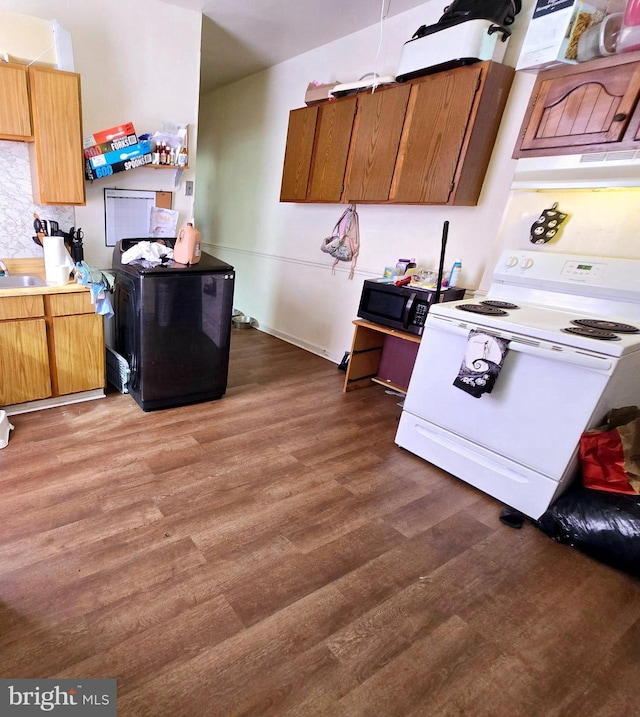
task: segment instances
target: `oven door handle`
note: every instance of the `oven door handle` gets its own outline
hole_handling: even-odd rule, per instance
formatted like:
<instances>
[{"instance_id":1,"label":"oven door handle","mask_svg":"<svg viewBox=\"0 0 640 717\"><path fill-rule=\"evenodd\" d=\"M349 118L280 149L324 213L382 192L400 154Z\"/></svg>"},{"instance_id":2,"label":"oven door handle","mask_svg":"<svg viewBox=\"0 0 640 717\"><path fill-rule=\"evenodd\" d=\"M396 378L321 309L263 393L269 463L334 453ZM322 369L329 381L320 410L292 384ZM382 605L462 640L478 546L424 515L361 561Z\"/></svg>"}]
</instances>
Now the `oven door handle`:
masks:
<instances>
[{"instance_id":1,"label":"oven door handle","mask_svg":"<svg viewBox=\"0 0 640 717\"><path fill-rule=\"evenodd\" d=\"M502 332L489 329L481 329L490 335L505 339L508 343L509 350L548 360L584 368L597 370L605 372L610 370L613 364L611 358L596 356L570 349L554 348L552 344L542 345L533 345L521 342L517 337L511 336ZM428 326L438 330L468 337L471 329L467 326L461 326L450 319L429 315Z\"/></svg>"},{"instance_id":2,"label":"oven door handle","mask_svg":"<svg viewBox=\"0 0 640 717\"><path fill-rule=\"evenodd\" d=\"M612 366L611 359L604 357L598 357L571 351L571 352L546 348L542 348L521 343L512 339L508 345L510 350L517 351L521 353L580 367L606 371L610 370Z\"/></svg>"}]
</instances>

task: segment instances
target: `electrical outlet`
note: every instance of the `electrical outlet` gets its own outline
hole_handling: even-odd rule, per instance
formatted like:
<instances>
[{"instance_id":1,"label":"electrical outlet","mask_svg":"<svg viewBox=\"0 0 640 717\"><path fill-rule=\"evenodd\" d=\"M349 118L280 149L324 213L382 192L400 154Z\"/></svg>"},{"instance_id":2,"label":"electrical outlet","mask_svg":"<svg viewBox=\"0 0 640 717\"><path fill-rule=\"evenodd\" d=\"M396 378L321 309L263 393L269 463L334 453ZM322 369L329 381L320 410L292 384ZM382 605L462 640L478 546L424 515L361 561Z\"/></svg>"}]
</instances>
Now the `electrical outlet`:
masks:
<instances>
[{"instance_id":1,"label":"electrical outlet","mask_svg":"<svg viewBox=\"0 0 640 717\"><path fill-rule=\"evenodd\" d=\"M185 183L185 196L193 196L193 181L189 180L188 179Z\"/></svg>"}]
</instances>

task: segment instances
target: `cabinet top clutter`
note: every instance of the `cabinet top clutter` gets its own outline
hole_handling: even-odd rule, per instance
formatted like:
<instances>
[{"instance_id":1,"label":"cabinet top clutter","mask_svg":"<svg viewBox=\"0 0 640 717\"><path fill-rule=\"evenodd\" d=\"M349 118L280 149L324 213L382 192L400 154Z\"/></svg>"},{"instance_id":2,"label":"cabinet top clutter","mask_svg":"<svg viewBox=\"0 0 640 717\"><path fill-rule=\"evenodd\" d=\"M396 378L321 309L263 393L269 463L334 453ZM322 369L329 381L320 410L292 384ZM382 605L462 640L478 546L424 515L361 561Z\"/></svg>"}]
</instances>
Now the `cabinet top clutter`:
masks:
<instances>
[{"instance_id":1,"label":"cabinet top clutter","mask_svg":"<svg viewBox=\"0 0 640 717\"><path fill-rule=\"evenodd\" d=\"M514 74L513 68L495 62L485 61L414 79L410 81L290 111L280 200L295 202L356 202L410 204L475 205L478 200Z\"/></svg>"}]
</instances>

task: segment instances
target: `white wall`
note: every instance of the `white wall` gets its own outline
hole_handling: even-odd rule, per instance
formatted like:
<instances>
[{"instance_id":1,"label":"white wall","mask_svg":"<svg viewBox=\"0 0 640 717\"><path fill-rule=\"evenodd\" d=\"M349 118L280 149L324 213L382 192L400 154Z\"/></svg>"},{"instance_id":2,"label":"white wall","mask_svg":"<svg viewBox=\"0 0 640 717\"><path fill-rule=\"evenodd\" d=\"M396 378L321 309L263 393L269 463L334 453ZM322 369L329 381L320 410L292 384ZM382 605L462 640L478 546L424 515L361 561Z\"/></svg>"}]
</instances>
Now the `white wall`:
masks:
<instances>
[{"instance_id":1,"label":"white wall","mask_svg":"<svg viewBox=\"0 0 640 717\"><path fill-rule=\"evenodd\" d=\"M38 58L38 62L54 67L56 66L56 53L53 44L53 28L49 21L6 10L0 10L0 52L8 55L10 61L27 62Z\"/></svg>"},{"instance_id":2,"label":"white wall","mask_svg":"<svg viewBox=\"0 0 640 717\"><path fill-rule=\"evenodd\" d=\"M489 287L492 269L499 257L501 251L508 249L640 259L640 188L603 188L597 189L560 189L516 190L511 193L503 217L498 239L488 260L480 288L484 293ZM537 245L530 242L531 226L544 210L550 207L556 202L558 209L569 215L554 239L545 244Z\"/></svg>"},{"instance_id":3,"label":"white wall","mask_svg":"<svg viewBox=\"0 0 640 717\"><path fill-rule=\"evenodd\" d=\"M190 124L190 148L196 148L199 84L201 14L154 0L34 0L0 0L0 10L7 10L48 20L56 20L71 33L76 71L81 75L84 135L90 134L128 121L133 122L138 134L158 130L164 120ZM104 269L111 265L112 248L104 246L104 187L172 191L175 172L144 167L87 184L87 205L75 209L76 226L81 226L84 232L85 259ZM195 178L195 151L193 151L181 185L174 195L174 208L180 212L180 223L186 222L193 215L193 199L184 196L184 180ZM26 247L31 242L30 233L23 238ZM50 218L42 211L41 218Z\"/></svg>"},{"instance_id":4,"label":"white wall","mask_svg":"<svg viewBox=\"0 0 640 717\"><path fill-rule=\"evenodd\" d=\"M459 258L463 264L461 283L470 288L478 287L507 202L515 163L511 155L534 78L532 74L517 74L478 207L448 207L359 205L362 247L354 281L347 280L348 267L342 267L332 276L330 258L318 249L343 210L343 205L295 204L278 202L289 111L304 104L305 89L311 80L350 82L373 70L394 76L402 47L420 25L436 21L442 13L442 2L434 0L418 8L385 21L382 50L376 61L380 37L379 26L371 27L209 94L201 99L196 207L196 222L210 251L233 264L237 270L235 307L257 319L262 329L337 361L349 347L363 279L381 275L385 266L394 264L401 257L416 257L420 266L437 269L443 221L450 221L446 265ZM513 66L532 6L530 1L517 21L505 61Z\"/></svg>"}]
</instances>

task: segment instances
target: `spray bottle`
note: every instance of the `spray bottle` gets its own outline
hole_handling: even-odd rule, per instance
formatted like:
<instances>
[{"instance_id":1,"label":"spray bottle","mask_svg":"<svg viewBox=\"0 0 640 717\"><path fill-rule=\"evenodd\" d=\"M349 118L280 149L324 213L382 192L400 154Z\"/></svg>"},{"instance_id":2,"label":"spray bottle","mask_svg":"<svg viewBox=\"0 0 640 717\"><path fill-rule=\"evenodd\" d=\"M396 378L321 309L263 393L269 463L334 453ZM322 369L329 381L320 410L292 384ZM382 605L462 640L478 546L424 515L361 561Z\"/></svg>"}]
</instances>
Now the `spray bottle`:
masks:
<instances>
[{"instance_id":1,"label":"spray bottle","mask_svg":"<svg viewBox=\"0 0 640 717\"><path fill-rule=\"evenodd\" d=\"M455 260L452 266L449 276L448 283L448 287L457 287L460 275L462 265L460 260Z\"/></svg>"}]
</instances>

